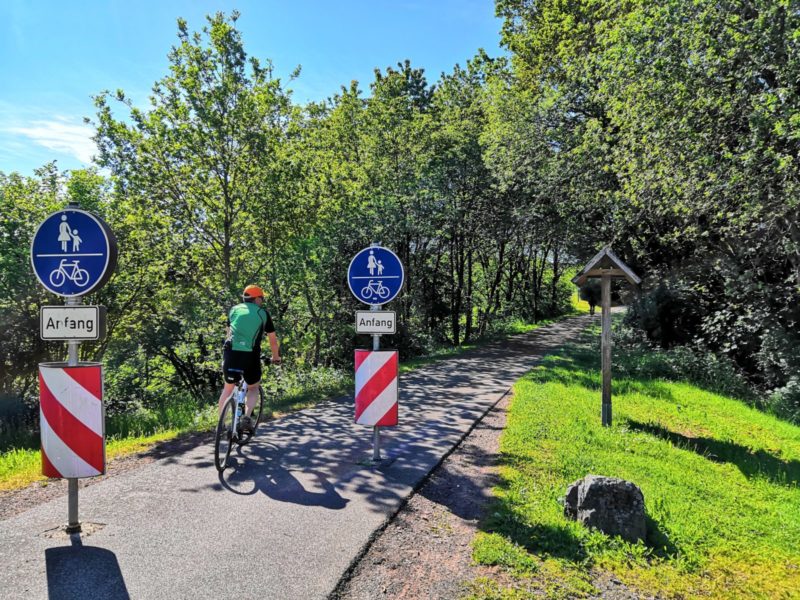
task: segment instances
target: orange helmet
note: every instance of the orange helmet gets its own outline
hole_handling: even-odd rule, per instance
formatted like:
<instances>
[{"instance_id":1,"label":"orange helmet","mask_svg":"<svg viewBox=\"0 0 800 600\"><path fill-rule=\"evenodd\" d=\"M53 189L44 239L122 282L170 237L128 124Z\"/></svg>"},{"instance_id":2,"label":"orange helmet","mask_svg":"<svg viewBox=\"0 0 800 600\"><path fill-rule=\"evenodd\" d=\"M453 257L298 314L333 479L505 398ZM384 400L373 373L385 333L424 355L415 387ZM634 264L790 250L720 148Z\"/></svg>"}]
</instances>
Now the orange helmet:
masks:
<instances>
[{"instance_id":1,"label":"orange helmet","mask_svg":"<svg viewBox=\"0 0 800 600\"><path fill-rule=\"evenodd\" d=\"M264 295L263 290L259 286L255 285L249 285L244 288L243 294L243 298L252 298L263 297Z\"/></svg>"}]
</instances>

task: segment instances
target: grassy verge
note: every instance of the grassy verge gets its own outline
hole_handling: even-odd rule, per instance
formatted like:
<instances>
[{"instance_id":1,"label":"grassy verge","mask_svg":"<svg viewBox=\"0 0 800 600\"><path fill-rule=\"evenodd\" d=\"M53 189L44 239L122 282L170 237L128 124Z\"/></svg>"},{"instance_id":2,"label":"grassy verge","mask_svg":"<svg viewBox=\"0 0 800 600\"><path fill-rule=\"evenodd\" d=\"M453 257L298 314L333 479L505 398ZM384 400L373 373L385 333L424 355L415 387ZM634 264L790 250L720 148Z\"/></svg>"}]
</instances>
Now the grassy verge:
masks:
<instances>
[{"instance_id":1,"label":"grassy verge","mask_svg":"<svg viewBox=\"0 0 800 600\"><path fill-rule=\"evenodd\" d=\"M551 357L517 384L506 429L501 440L501 483L495 490L496 499L481 532L475 537L473 558L478 563L499 566L504 576L472 582L471 598L519 598L542 594L553 597L582 597L593 592L589 571L611 573L628 586L644 594L672 598L766 598L799 597L800 578L800 429L747 406L742 401L683 382L655 378L636 368L643 357L616 352L615 361L626 376L614 379L614 426L608 429L600 425L599 350L589 342L572 346ZM590 473L625 478L640 486L645 496L649 533L645 543L629 544L565 519L560 501L569 483Z\"/></svg>"},{"instance_id":2,"label":"grassy verge","mask_svg":"<svg viewBox=\"0 0 800 600\"><path fill-rule=\"evenodd\" d=\"M0 491L21 488L37 481L46 482L46 478L41 475L41 456L38 450L15 448L3 454L0 463ZM166 429L150 435L133 436L124 438L112 438L107 440L106 448L107 460L143 451L157 443L171 439L188 430L174 429Z\"/></svg>"}]
</instances>

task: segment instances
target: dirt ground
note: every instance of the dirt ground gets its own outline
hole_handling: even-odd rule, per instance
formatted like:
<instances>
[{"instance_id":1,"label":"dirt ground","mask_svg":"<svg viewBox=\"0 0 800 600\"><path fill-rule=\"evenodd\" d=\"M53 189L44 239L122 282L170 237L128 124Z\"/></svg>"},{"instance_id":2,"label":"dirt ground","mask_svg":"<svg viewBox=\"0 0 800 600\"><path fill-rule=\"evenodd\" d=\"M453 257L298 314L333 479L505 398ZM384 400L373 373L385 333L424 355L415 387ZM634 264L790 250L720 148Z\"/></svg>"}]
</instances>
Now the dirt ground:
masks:
<instances>
[{"instance_id":1,"label":"dirt ground","mask_svg":"<svg viewBox=\"0 0 800 600\"><path fill-rule=\"evenodd\" d=\"M513 583L512 579L499 568L473 564L471 543L491 496L491 488L498 483L499 438L505 425L510 398L507 394L477 425L458 447L450 454L384 529L376 536L364 555L343 579L332 596L333 600L372 600L377 598L443 600L457 599L470 593L469 583L481 577L492 578L502 588ZM640 598L611 575L592 572L591 578L597 593L591 597L618 600ZM547 597L546 591L531 590L531 597Z\"/></svg>"},{"instance_id":2,"label":"dirt ground","mask_svg":"<svg viewBox=\"0 0 800 600\"><path fill-rule=\"evenodd\" d=\"M457 598L465 592L465 583L481 575L492 575L492 569L472 565L470 544L498 476L496 466L500 434L506 422L507 395L475 428L456 449L433 473L428 480L373 542L348 579L333 596L338 600L370 600L376 598L414 599L418 598L447 599Z\"/></svg>"}]
</instances>

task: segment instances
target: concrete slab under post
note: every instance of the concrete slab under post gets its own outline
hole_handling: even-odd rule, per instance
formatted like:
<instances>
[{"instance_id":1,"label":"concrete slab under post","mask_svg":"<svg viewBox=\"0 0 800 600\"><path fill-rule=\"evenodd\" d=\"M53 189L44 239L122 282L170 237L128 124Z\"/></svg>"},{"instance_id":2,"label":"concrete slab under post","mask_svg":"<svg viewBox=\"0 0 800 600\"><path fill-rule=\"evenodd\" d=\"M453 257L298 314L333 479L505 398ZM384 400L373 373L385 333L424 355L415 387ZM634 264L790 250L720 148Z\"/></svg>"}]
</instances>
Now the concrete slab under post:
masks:
<instances>
[{"instance_id":1,"label":"concrete slab under post","mask_svg":"<svg viewBox=\"0 0 800 600\"><path fill-rule=\"evenodd\" d=\"M612 422L611 365L612 346L611 325L611 275L603 275L601 279L602 330L601 341L602 367L602 426L611 426Z\"/></svg>"}]
</instances>

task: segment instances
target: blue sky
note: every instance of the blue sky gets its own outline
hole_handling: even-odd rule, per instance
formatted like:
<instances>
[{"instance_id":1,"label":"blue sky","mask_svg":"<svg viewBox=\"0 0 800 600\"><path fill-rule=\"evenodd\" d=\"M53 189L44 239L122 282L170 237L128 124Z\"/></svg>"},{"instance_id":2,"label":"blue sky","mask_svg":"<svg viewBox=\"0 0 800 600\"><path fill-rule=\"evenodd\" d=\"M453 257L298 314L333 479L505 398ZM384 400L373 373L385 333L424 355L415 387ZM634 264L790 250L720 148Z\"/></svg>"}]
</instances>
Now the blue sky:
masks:
<instances>
[{"instance_id":1,"label":"blue sky","mask_svg":"<svg viewBox=\"0 0 800 600\"><path fill-rule=\"evenodd\" d=\"M247 52L261 59L272 59L277 75L286 80L295 66L302 65L301 76L290 84L296 103L325 99L355 78L367 93L374 69L392 66L408 57L414 66L424 68L431 83L457 63L463 64L483 47L492 57L503 53L499 46L500 21L494 15L494 0L222 0L1 0L0 5L0 171L31 175L35 168L55 159L62 170L89 165L94 149L91 128L83 123L83 118L94 116L91 96L103 90L124 89L137 106L145 107L151 85L167 73L167 54L176 40L176 18L186 18L192 31L202 29L207 14L236 9L242 14L238 22Z\"/></svg>"}]
</instances>

